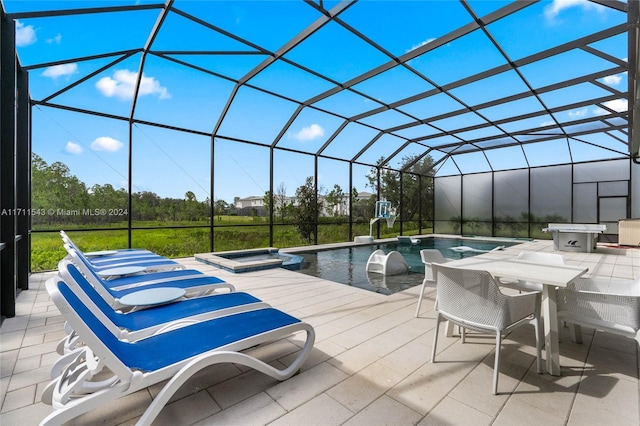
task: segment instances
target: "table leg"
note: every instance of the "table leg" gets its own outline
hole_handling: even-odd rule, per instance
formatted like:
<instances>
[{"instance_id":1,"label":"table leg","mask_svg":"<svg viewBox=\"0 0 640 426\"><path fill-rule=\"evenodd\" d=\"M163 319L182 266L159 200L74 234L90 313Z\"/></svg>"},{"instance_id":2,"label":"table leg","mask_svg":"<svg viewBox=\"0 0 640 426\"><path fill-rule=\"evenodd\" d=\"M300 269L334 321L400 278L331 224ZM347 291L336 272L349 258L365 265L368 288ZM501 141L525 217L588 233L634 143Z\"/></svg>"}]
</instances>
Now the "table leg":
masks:
<instances>
[{"instance_id":1,"label":"table leg","mask_svg":"<svg viewBox=\"0 0 640 426\"><path fill-rule=\"evenodd\" d=\"M545 341L546 362L547 370L549 374L557 376L561 375L559 356L559 348L558 325L557 315L556 294L556 290L554 286L548 285L543 285L543 292L542 308L544 319Z\"/></svg>"}]
</instances>

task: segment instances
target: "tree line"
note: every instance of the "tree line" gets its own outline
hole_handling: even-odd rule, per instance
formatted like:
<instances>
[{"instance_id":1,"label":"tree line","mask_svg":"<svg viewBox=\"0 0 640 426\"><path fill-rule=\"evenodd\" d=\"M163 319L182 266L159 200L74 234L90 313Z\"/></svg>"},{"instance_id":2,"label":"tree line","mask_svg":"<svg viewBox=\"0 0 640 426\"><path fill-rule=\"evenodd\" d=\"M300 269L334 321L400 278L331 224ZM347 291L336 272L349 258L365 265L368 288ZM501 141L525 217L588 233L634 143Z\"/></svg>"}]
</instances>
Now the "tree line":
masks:
<instances>
[{"instance_id":1,"label":"tree line","mask_svg":"<svg viewBox=\"0 0 640 426\"><path fill-rule=\"evenodd\" d=\"M60 226L71 224L101 226L126 222L130 214L133 221L153 221L169 224L207 221L212 213L217 216L237 214L234 203L217 200L212 205L209 198L199 201L192 191L187 191L183 198L162 197L150 191L133 192L131 196L131 208L129 212L129 193L123 188L115 188L110 184L88 186L74 175L63 162L49 164L34 152L32 159L32 207L34 228ZM404 157L401 162L409 173L404 173L380 167L384 160L380 159L377 166L372 167L366 176L367 186L375 195L367 198L359 198L355 187L345 191L336 183L330 191L315 187L313 176L307 177L304 184L295 189L295 198L288 197L286 188L282 182L273 195L268 190L264 195L263 202L266 216L273 210L274 222L295 224L302 237L308 241L313 241L316 219L322 217L336 222L346 221L350 215L354 221L368 221L374 214L375 202L379 197L390 201L406 221L416 220L419 212L423 211L423 217L430 217L432 213L432 178L420 178L418 174L426 174L433 164L430 156L422 157ZM346 207L351 205L351 213Z\"/></svg>"},{"instance_id":2,"label":"tree line","mask_svg":"<svg viewBox=\"0 0 640 426\"><path fill-rule=\"evenodd\" d=\"M150 191L132 192L131 211L129 211L129 196L127 190L120 188L116 189L110 184L88 186L69 171L68 166L61 162L48 163L34 152L32 156L32 214L34 227L71 224L106 225L127 221L130 213L134 221L183 222L190 222L204 220L210 217L210 199L198 201L194 193L188 190L183 199L162 197ZM216 208L228 208L227 204L215 203Z\"/></svg>"}]
</instances>

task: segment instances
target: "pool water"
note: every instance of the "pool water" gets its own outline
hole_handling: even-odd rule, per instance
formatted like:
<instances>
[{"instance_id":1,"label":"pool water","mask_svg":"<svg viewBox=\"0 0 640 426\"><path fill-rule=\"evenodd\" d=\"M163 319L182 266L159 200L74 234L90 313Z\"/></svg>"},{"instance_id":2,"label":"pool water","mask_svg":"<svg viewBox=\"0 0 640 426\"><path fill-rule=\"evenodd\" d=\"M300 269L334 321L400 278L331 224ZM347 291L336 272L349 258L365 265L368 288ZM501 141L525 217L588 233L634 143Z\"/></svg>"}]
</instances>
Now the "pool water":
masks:
<instances>
[{"instance_id":1,"label":"pool water","mask_svg":"<svg viewBox=\"0 0 640 426\"><path fill-rule=\"evenodd\" d=\"M420 257L420 250L432 248L438 249L446 258L459 259L474 256L484 251L453 251L451 247L467 246L479 250L489 251L499 246L512 246L518 242L500 242L455 238L439 238L429 237L421 240L420 244L400 244L396 242L380 244L363 245L313 252L295 252L304 258L299 272L309 275L387 295L402 291L411 287L422 284L424 277L424 266ZM407 273L393 276L384 276L380 274L366 272L366 264L371 254L377 249L381 249L386 253L395 250L402 254L410 268Z\"/></svg>"}]
</instances>

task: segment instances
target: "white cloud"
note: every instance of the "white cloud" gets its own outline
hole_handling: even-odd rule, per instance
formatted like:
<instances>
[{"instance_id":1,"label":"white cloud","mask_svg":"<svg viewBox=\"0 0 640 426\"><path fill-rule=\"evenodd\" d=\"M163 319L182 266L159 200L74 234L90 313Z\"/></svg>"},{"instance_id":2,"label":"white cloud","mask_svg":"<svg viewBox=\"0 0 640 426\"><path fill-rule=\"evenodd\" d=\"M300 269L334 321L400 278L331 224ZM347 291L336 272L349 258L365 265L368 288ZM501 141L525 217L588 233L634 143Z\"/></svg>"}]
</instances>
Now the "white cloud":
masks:
<instances>
[{"instance_id":1,"label":"white cloud","mask_svg":"<svg viewBox=\"0 0 640 426\"><path fill-rule=\"evenodd\" d=\"M603 78L604 83L610 85L618 85L622 80L622 76L620 75L611 75Z\"/></svg>"},{"instance_id":2,"label":"white cloud","mask_svg":"<svg viewBox=\"0 0 640 426\"><path fill-rule=\"evenodd\" d=\"M48 39L45 41L49 44L55 43L56 44L60 44L62 37L60 33L58 33L55 37Z\"/></svg>"},{"instance_id":3,"label":"white cloud","mask_svg":"<svg viewBox=\"0 0 640 426\"><path fill-rule=\"evenodd\" d=\"M31 25L25 26L21 21L16 21L16 35L16 45L20 47L25 46L31 45L37 41L37 39L34 27Z\"/></svg>"},{"instance_id":4,"label":"white cloud","mask_svg":"<svg viewBox=\"0 0 640 426\"><path fill-rule=\"evenodd\" d=\"M628 110L628 101L625 99L615 99L617 100L608 101L603 103L604 106L614 111L619 112L624 112ZM602 108L596 108L593 112L594 115L603 115L610 114L610 111Z\"/></svg>"},{"instance_id":5,"label":"white cloud","mask_svg":"<svg viewBox=\"0 0 640 426\"><path fill-rule=\"evenodd\" d=\"M405 52L409 52L425 45L435 40L435 38L430 38L428 39L423 41L415 45L414 45L409 49Z\"/></svg>"},{"instance_id":6,"label":"white cloud","mask_svg":"<svg viewBox=\"0 0 640 426\"><path fill-rule=\"evenodd\" d=\"M65 150L68 154L73 154L77 155L83 152L83 150L81 146L80 145L70 141L66 143Z\"/></svg>"},{"instance_id":7,"label":"white cloud","mask_svg":"<svg viewBox=\"0 0 640 426\"><path fill-rule=\"evenodd\" d=\"M587 108L584 108L580 110L569 111L568 114L571 117L581 117L585 116L587 112Z\"/></svg>"},{"instance_id":8,"label":"white cloud","mask_svg":"<svg viewBox=\"0 0 640 426\"><path fill-rule=\"evenodd\" d=\"M63 64L47 67L41 76L49 77L55 80L56 79L61 76L66 76L68 77L78 72L78 67L75 63Z\"/></svg>"},{"instance_id":9,"label":"white cloud","mask_svg":"<svg viewBox=\"0 0 640 426\"><path fill-rule=\"evenodd\" d=\"M614 100L605 102L604 103L605 106L618 112L623 112L628 110L628 100L626 99L616 99L618 100Z\"/></svg>"},{"instance_id":10,"label":"white cloud","mask_svg":"<svg viewBox=\"0 0 640 426\"><path fill-rule=\"evenodd\" d=\"M546 18L551 20L560 14L563 10L568 9L572 7L580 7L586 10L591 9L598 10L596 11L601 12L605 10L604 6L597 4L591 2L587 0L553 0L553 2L545 7L544 12Z\"/></svg>"},{"instance_id":11,"label":"white cloud","mask_svg":"<svg viewBox=\"0 0 640 426\"><path fill-rule=\"evenodd\" d=\"M113 77L103 77L96 83L96 87L104 96L111 97L116 97L122 100L132 99L135 89L138 73L124 69L115 71ZM159 81L152 77L148 77L143 74L140 84L139 92L139 96L150 95L157 95L159 99L167 99L171 97L166 87L162 87Z\"/></svg>"},{"instance_id":12,"label":"white cloud","mask_svg":"<svg viewBox=\"0 0 640 426\"><path fill-rule=\"evenodd\" d=\"M557 124L553 121L545 121L547 122L542 122L540 125L540 127L544 127L553 125Z\"/></svg>"},{"instance_id":13,"label":"white cloud","mask_svg":"<svg viewBox=\"0 0 640 426\"><path fill-rule=\"evenodd\" d=\"M299 141L309 141L321 137L325 134L325 130L321 126L317 124L311 124L310 126L304 127L299 131L291 135L291 137Z\"/></svg>"},{"instance_id":14,"label":"white cloud","mask_svg":"<svg viewBox=\"0 0 640 426\"><path fill-rule=\"evenodd\" d=\"M102 136L104 137L99 137L93 141L91 145L91 149L97 151L104 151L113 152L117 151L123 147L123 143L117 140L106 136Z\"/></svg>"}]
</instances>

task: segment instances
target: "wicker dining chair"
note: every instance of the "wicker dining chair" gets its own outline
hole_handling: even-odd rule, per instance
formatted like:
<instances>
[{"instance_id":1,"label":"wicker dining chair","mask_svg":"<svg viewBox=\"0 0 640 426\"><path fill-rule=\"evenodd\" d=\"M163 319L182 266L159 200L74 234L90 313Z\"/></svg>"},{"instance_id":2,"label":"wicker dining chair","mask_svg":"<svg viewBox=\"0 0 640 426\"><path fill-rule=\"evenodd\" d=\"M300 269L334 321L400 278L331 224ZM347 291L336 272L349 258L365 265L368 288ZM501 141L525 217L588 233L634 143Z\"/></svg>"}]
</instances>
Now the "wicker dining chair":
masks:
<instances>
[{"instance_id":1,"label":"wicker dining chair","mask_svg":"<svg viewBox=\"0 0 640 426\"><path fill-rule=\"evenodd\" d=\"M558 318L566 322L572 326L573 341L582 342L580 325L633 338L640 344L640 276L634 280L587 278L580 278L572 282L568 287L559 289L557 295L557 302Z\"/></svg>"},{"instance_id":2,"label":"wicker dining chair","mask_svg":"<svg viewBox=\"0 0 640 426\"><path fill-rule=\"evenodd\" d=\"M425 289L428 285L435 286L434 273L433 275L432 264L436 263L440 264L449 262L454 259L445 258L439 250L435 249L424 249L420 251L421 259L425 269L425 276L422 283L420 293L418 299L415 315L416 319L419 315L421 306L424 296ZM434 305L434 310L437 310L437 298Z\"/></svg>"},{"instance_id":3,"label":"wicker dining chair","mask_svg":"<svg viewBox=\"0 0 640 426\"><path fill-rule=\"evenodd\" d=\"M486 333L496 333L496 344L492 393L497 395L502 336L509 331L522 325L533 323L535 329L537 364L537 372L542 373L541 345L542 338L541 334L540 309L541 294L537 292L523 293L515 295L506 295L501 292L496 281L491 274L485 271L464 269L435 264L433 266L437 285L438 309L431 360L435 363L439 326L441 321L447 320L462 327L462 343L465 342L465 329Z\"/></svg>"},{"instance_id":4,"label":"wicker dining chair","mask_svg":"<svg viewBox=\"0 0 640 426\"><path fill-rule=\"evenodd\" d=\"M563 255L554 253L529 251L521 251L515 260L526 262L560 266L565 264L565 260ZM499 279L499 286L510 288L521 291L542 291L542 284L537 282L529 282L521 280L511 280Z\"/></svg>"}]
</instances>

